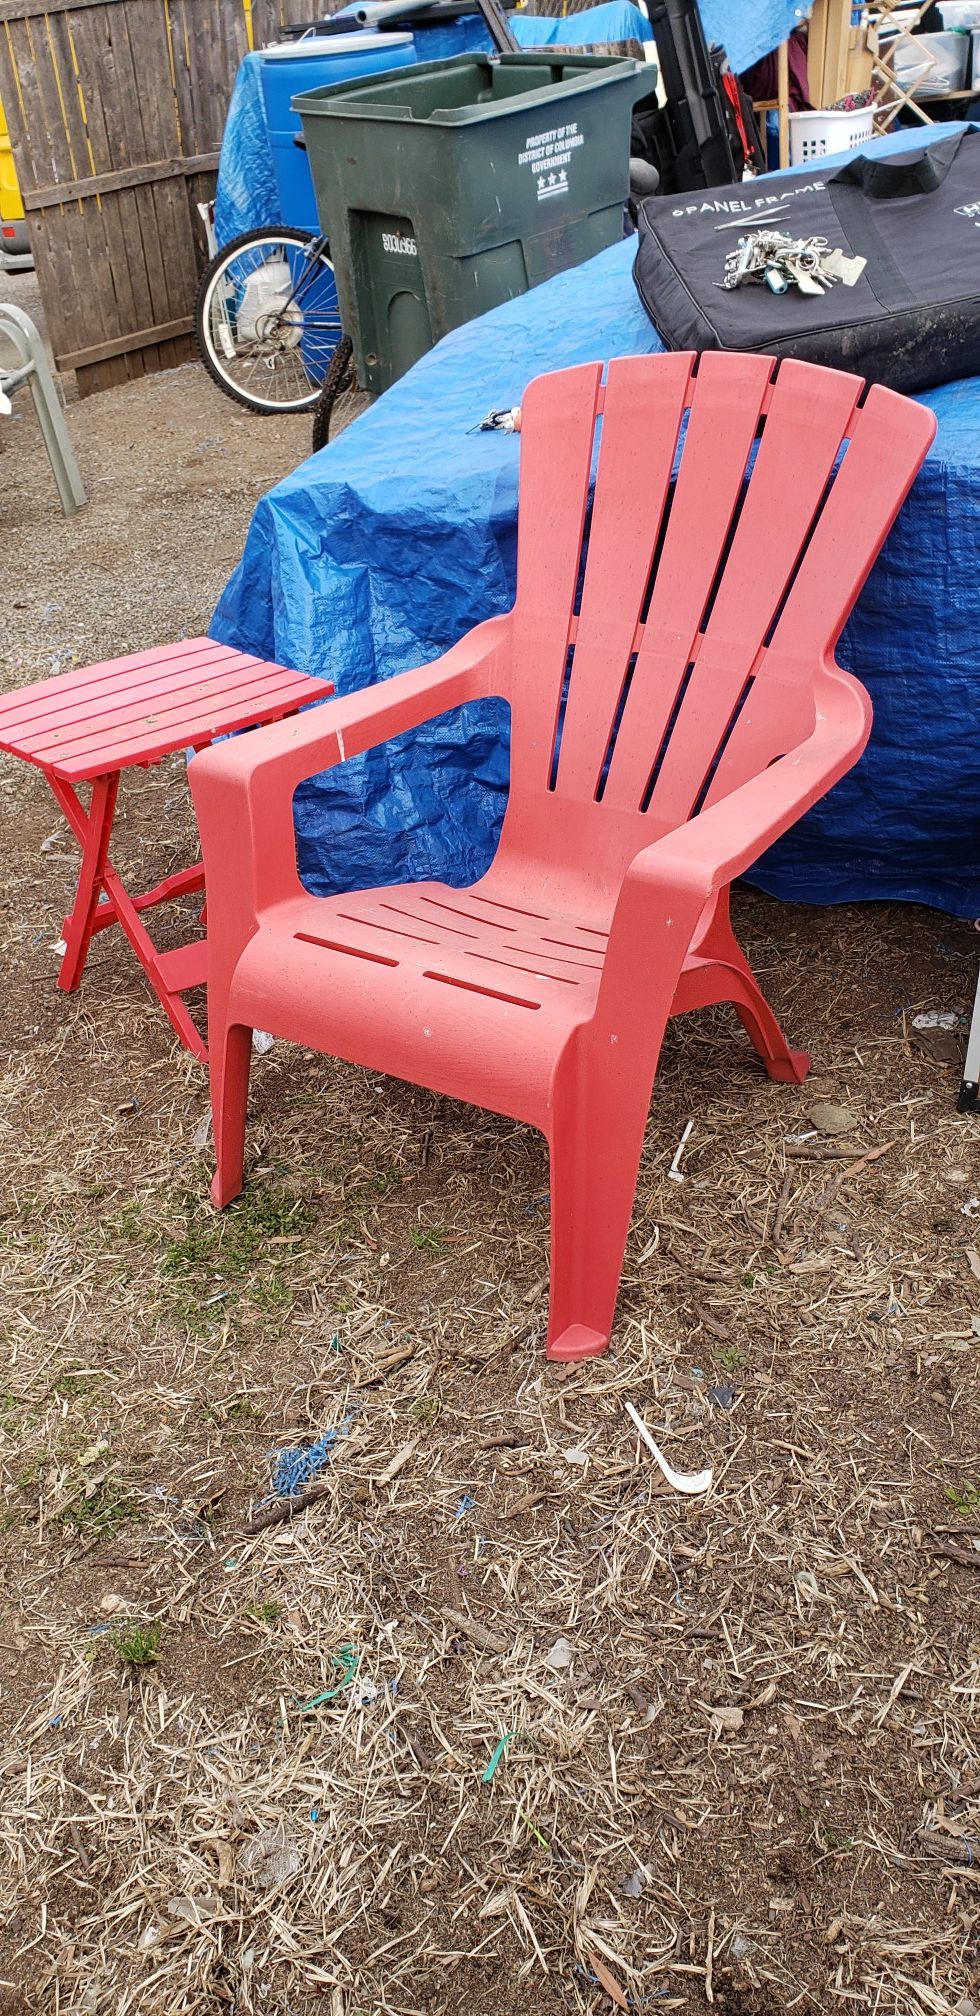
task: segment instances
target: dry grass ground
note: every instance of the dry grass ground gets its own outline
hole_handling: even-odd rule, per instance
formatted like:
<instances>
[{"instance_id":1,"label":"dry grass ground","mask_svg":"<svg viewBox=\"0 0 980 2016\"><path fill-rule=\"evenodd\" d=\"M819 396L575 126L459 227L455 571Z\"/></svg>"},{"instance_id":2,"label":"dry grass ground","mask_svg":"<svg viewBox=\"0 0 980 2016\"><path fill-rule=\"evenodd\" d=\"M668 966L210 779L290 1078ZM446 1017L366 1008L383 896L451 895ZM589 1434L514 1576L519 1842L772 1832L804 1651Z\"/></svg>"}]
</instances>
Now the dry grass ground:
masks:
<instances>
[{"instance_id":1,"label":"dry grass ground","mask_svg":"<svg viewBox=\"0 0 980 2016\"><path fill-rule=\"evenodd\" d=\"M696 1016L669 1031L611 1355L578 1371L547 1367L542 1352L549 1213L544 1146L523 1128L279 1045L256 1063L246 1197L221 1219L208 1209L205 1073L176 1048L123 943L101 938L78 996L57 993L53 949L73 883L73 851L40 779L6 759L0 768L6 872L0 917L3 1031L0 1448L0 2012L64 2015L535 2016L602 2010L946 2016L980 1998L977 1909L980 1874L980 1474L975 1369L980 1321L977 1124L953 1112L957 1070L913 1049L909 1019L919 1009L967 1007L978 942L968 927L915 909L802 912L742 893L739 928L794 1038L813 1049L815 1078L802 1089L769 1086L726 1014ZM63 528L26 420L0 460L8 596L3 684L204 625L259 490L303 451L304 426L249 423L193 370L73 409L91 511ZM145 884L183 860L192 832L180 765L128 782L116 853ZM249 1531L270 1491L270 1454L342 1428L318 1498L294 1519ZM630 1398L681 1468L715 1467L708 1497L684 1500L666 1489L623 1412ZM820 1096L852 1109L843 1137L812 1136L807 1114ZM682 1185L666 1173L690 1118Z\"/></svg>"}]
</instances>

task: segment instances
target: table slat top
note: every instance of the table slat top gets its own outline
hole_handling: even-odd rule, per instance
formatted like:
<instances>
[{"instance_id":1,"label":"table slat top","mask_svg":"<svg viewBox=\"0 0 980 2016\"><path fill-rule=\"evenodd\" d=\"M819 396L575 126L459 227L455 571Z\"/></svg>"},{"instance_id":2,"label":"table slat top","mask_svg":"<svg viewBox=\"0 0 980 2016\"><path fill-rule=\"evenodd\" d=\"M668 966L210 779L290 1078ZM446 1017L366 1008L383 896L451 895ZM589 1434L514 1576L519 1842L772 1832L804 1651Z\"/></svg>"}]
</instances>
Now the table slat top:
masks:
<instances>
[{"instance_id":1,"label":"table slat top","mask_svg":"<svg viewBox=\"0 0 980 2016\"><path fill-rule=\"evenodd\" d=\"M268 662L203 638L195 638L57 675L0 697L0 747L73 784L136 765L146 765L186 746L202 747L216 737L247 726L265 724L332 693L330 683Z\"/></svg>"}]
</instances>

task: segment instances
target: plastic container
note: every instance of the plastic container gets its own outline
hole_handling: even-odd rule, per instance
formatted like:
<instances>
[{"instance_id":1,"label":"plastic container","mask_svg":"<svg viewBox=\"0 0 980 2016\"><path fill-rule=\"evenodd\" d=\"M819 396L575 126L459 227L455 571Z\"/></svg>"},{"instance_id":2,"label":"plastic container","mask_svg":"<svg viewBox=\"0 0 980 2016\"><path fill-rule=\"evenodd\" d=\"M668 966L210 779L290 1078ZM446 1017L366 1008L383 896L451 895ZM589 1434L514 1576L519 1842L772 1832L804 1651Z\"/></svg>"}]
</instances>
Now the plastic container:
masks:
<instances>
[{"instance_id":1,"label":"plastic container","mask_svg":"<svg viewBox=\"0 0 980 2016\"><path fill-rule=\"evenodd\" d=\"M939 9L945 31L980 28L980 0L940 0Z\"/></svg>"},{"instance_id":2,"label":"plastic container","mask_svg":"<svg viewBox=\"0 0 980 2016\"><path fill-rule=\"evenodd\" d=\"M396 77L307 92L298 101L321 218L335 260L343 326L352 335L360 384L371 393L382 392L447 332L621 239L628 180L630 122L634 101L650 92L650 69L633 60L535 50L493 59L475 53L406 70Z\"/></svg>"},{"instance_id":3,"label":"plastic container","mask_svg":"<svg viewBox=\"0 0 980 2016\"><path fill-rule=\"evenodd\" d=\"M373 30L359 30L345 35L311 36L274 45L260 51L260 76L283 223L320 230L315 196L305 153L296 141L301 132L299 116L290 109L295 94L391 70L416 62L412 35L405 33L382 34Z\"/></svg>"},{"instance_id":4,"label":"plastic container","mask_svg":"<svg viewBox=\"0 0 980 2016\"><path fill-rule=\"evenodd\" d=\"M897 43L894 54L894 73L903 89L920 99L943 97L964 87L970 48L970 37L961 31L944 33L906 36Z\"/></svg>"},{"instance_id":5,"label":"plastic container","mask_svg":"<svg viewBox=\"0 0 980 2016\"><path fill-rule=\"evenodd\" d=\"M824 110L791 113L789 117L790 165L797 168L817 158L862 146L874 138L873 108L869 106L854 111Z\"/></svg>"}]
</instances>

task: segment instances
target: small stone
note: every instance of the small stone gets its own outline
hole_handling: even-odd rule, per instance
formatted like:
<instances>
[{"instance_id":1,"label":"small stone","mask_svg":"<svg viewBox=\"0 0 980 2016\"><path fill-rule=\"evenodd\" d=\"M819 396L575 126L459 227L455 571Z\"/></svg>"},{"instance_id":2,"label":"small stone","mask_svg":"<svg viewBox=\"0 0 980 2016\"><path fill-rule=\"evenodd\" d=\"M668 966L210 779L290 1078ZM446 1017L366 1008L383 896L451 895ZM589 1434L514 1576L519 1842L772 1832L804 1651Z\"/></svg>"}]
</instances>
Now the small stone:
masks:
<instances>
[{"instance_id":1,"label":"small stone","mask_svg":"<svg viewBox=\"0 0 980 2016\"><path fill-rule=\"evenodd\" d=\"M737 1733L742 1729L744 1721L744 1711L737 1706L719 1705L710 1705L707 1710L718 1733L733 1734Z\"/></svg>"},{"instance_id":2,"label":"small stone","mask_svg":"<svg viewBox=\"0 0 980 2016\"><path fill-rule=\"evenodd\" d=\"M854 1129L858 1123L860 1117L852 1108L829 1101L820 1101L813 1106L808 1116L812 1124L821 1134L832 1136L845 1133Z\"/></svg>"},{"instance_id":3,"label":"small stone","mask_svg":"<svg viewBox=\"0 0 980 2016\"><path fill-rule=\"evenodd\" d=\"M558 1671L566 1669L571 1665L574 1655L573 1649L568 1640L563 1636L559 1636L545 1655L545 1663L553 1670Z\"/></svg>"}]
</instances>

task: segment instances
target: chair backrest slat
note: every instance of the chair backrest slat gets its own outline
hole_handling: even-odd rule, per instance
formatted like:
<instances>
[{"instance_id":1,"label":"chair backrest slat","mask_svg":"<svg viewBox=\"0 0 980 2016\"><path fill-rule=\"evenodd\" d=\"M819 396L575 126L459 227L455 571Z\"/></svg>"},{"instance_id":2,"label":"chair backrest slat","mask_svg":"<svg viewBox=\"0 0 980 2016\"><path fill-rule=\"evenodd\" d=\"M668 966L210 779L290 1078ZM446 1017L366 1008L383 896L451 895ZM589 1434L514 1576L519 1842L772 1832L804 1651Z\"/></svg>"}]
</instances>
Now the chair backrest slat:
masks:
<instances>
[{"instance_id":1,"label":"chair backrest slat","mask_svg":"<svg viewBox=\"0 0 980 2016\"><path fill-rule=\"evenodd\" d=\"M604 797L608 803L639 811L697 645L701 627L742 490L745 473L769 385L773 362L767 358L713 354L700 359L667 526L629 696L612 757Z\"/></svg>"},{"instance_id":2,"label":"chair backrest slat","mask_svg":"<svg viewBox=\"0 0 980 2016\"><path fill-rule=\"evenodd\" d=\"M662 358L660 371L650 372L646 357L629 358L611 363L603 404L598 465L588 544L588 555L556 768L556 789L592 800L600 788L603 765L626 687L634 642L644 607L687 399L693 356L678 354Z\"/></svg>"},{"instance_id":3,"label":"chair backrest slat","mask_svg":"<svg viewBox=\"0 0 980 2016\"><path fill-rule=\"evenodd\" d=\"M689 817L753 675L766 679L760 655L821 505L863 384L860 379L788 360L780 368L730 546L698 654L650 802L658 821L669 829ZM771 717L773 734L778 741L783 723Z\"/></svg>"},{"instance_id":4,"label":"chair backrest slat","mask_svg":"<svg viewBox=\"0 0 980 2016\"><path fill-rule=\"evenodd\" d=\"M783 751L773 747L773 723L782 716L790 729L791 709L807 691L815 660L833 650L936 430L932 411L880 386L873 386L849 425L850 439L783 606L766 653L765 672L742 712L715 771L705 802L715 802Z\"/></svg>"},{"instance_id":5,"label":"chair backrest slat","mask_svg":"<svg viewBox=\"0 0 980 2016\"><path fill-rule=\"evenodd\" d=\"M935 430L931 412L876 386L862 405L863 380L814 365L751 355L712 353L615 359L603 389L601 365L581 366L534 381L524 403L512 718L511 791L504 845L532 814L545 858L545 812L558 821L554 832L565 869L611 886L636 847L683 822L804 740L815 722L817 671L836 640Z\"/></svg>"},{"instance_id":6,"label":"chair backrest slat","mask_svg":"<svg viewBox=\"0 0 980 2016\"><path fill-rule=\"evenodd\" d=\"M511 712L511 794L547 788L572 628L593 456L594 432L603 366L597 362L539 378L530 385L523 404L517 582L515 623L522 676L519 702Z\"/></svg>"}]
</instances>

